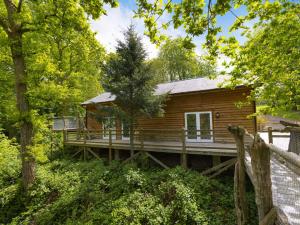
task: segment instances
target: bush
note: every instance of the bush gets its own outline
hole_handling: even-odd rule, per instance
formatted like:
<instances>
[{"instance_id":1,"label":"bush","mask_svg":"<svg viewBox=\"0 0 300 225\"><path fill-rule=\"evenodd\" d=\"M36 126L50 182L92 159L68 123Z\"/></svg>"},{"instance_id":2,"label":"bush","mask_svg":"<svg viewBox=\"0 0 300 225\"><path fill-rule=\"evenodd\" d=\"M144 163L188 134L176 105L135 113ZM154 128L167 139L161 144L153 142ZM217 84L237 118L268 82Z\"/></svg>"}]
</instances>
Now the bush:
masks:
<instances>
[{"instance_id":1,"label":"bush","mask_svg":"<svg viewBox=\"0 0 300 225\"><path fill-rule=\"evenodd\" d=\"M102 161L76 162L61 159L37 166L37 179L26 198L22 198L23 207L21 212L6 214L5 210L0 212L0 218L4 218L4 214L10 216L3 222L10 222L10 224L100 224L141 224L145 225L172 224L230 225L236 224L235 217L232 182L224 184L216 180L211 180L194 171L184 171L181 167L165 170L142 170L133 165L122 166L117 163L110 167L105 166ZM255 208L252 200L250 209L252 209L251 215L255 216ZM8 201L3 204L8 208L14 203ZM18 194L11 185L16 200ZM257 224L256 219L251 224Z\"/></svg>"},{"instance_id":2,"label":"bush","mask_svg":"<svg viewBox=\"0 0 300 225\"><path fill-rule=\"evenodd\" d=\"M15 142L14 140L9 140L4 134L0 133L0 189L1 189L10 184L12 184L16 183L16 179L20 176L21 162L19 156L19 147Z\"/></svg>"}]
</instances>

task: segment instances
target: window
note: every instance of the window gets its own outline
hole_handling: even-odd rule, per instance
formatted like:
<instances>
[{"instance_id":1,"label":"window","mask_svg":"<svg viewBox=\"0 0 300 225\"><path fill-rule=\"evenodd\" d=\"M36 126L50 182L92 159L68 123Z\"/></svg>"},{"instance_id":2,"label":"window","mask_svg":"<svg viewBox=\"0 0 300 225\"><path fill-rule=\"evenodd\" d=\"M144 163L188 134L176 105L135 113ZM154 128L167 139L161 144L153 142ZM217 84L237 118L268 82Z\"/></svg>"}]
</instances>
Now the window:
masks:
<instances>
[{"instance_id":1,"label":"window","mask_svg":"<svg viewBox=\"0 0 300 225\"><path fill-rule=\"evenodd\" d=\"M104 117L102 121L103 137L104 139L108 139L109 137L109 129L113 130L112 131L112 138L115 139L116 137L116 131L115 118L113 117L105 117L105 119Z\"/></svg>"},{"instance_id":2,"label":"window","mask_svg":"<svg viewBox=\"0 0 300 225\"><path fill-rule=\"evenodd\" d=\"M186 137L187 141L198 142L210 142L213 140L212 131L212 113L210 112L188 112L190 113L185 113L185 121Z\"/></svg>"}]
</instances>

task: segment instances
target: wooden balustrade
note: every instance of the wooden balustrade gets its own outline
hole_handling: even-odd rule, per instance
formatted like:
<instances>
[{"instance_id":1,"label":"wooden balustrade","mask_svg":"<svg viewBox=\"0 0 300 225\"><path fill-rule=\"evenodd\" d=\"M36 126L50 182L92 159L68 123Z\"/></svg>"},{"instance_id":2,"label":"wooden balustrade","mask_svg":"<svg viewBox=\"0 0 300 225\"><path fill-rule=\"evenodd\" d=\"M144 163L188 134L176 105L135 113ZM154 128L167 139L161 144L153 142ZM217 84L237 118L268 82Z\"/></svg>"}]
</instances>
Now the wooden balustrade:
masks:
<instances>
[{"instance_id":1,"label":"wooden balustrade","mask_svg":"<svg viewBox=\"0 0 300 225\"><path fill-rule=\"evenodd\" d=\"M136 129L134 132L134 139L138 141L142 140L145 141L149 141L153 140L154 141L158 140L165 141L181 141L183 140L182 136L184 136L184 139L189 139L193 141L194 138L196 142L213 142L215 138L215 130L194 130L195 133L190 134L187 130L183 129ZM113 130L65 130L64 135L64 141L81 141L85 139L87 140L100 139L105 139L109 140L110 138L113 140L129 140L129 136L125 138L121 135L124 134L124 130L119 131Z\"/></svg>"}]
</instances>

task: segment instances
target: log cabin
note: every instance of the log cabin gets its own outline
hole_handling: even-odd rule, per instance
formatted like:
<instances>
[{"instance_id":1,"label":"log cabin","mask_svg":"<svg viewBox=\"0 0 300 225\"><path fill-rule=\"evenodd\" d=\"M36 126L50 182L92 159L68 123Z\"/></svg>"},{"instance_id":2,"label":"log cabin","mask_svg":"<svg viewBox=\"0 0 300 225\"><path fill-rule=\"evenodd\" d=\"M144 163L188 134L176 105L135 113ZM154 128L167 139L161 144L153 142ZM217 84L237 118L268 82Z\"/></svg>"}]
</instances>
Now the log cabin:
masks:
<instances>
[{"instance_id":1,"label":"log cabin","mask_svg":"<svg viewBox=\"0 0 300 225\"><path fill-rule=\"evenodd\" d=\"M236 156L236 149L232 136L227 130L228 124L242 126L251 133L256 133L256 122L255 117L250 116L255 113L255 102L248 100L251 89L245 86L238 86L234 89L226 89L219 86L225 80L225 76L220 76L215 79L201 78L158 84L155 91L156 95L168 94L164 109L164 115L160 117L149 118L144 117L138 118L135 128L134 136L135 142L135 149L150 152L160 152L194 154L218 156ZM93 115L103 106L111 104L115 101L116 97L109 92L105 92L97 96L82 103L82 105L86 110L86 128L88 134L84 141L86 146L96 148L106 148L118 150L129 150L129 128L128 123L112 116L106 115L99 120ZM84 142L80 138L76 140L72 139L72 134L67 134L66 144L81 146Z\"/></svg>"}]
</instances>

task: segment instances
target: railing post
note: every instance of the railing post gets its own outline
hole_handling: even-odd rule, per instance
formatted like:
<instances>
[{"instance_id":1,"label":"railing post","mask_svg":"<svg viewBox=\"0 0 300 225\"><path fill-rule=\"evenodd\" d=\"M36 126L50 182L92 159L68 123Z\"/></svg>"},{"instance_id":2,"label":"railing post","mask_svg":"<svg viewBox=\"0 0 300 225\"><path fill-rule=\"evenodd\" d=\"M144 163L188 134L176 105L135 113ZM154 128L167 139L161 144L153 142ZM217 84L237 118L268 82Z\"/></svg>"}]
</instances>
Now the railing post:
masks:
<instances>
[{"instance_id":1,"label":"railing post","mask_svg":"<svg viewBox=\"0 0 300 225\"><path fill-rule=\"evenodd\" d=\"M83 152L84 150L83 155L84 153L83 158L84 156L84 161L86 161L87 155L86 147L86 143L87 137L86 132L84 129L83 131L84 143Z\"/></svg>"},{"instance_id":2,"label":"railing post","mask_svg":"<svg viewBox=\"0 0 300 225\"><path fill-rule=\"evenodd\" d=\"M118 149L114 149L114 159L116 160L120 160L120 154ZM124 130L122 128L121 131L121 138L122 140Z\"/></svg>"},{"instance_id":3,"label":"railing post","mask_svg":"<svg viewBox=\"0 0 300 225\"><path fill-rule=\"evenodd\" d=\"M245 152L244 139L245 131L243 128L236 126L229 126L228 129L229 131L233 136L235 140L237 148L237 162L235 166L234 183L234 191L235 205L237 217L237 224L240 225L246 225L247 223L247 217L248 213L247 210L246 195L245 174Z\"/></svg>"},{"instance_id":4,"label":"railing post","mask_svg":"<svg viewBox=\"0 0 300 225\"><path fill-rule=\"evenodd\" d=\"M273 138L272 131L272 127L268 127L268 137L269 143L272 143L273 145Z\"/></svg>"},{"instance_id":5,"label":"railing post","mask_svg":"<svg viewBox=\"0 0 300 225\"><path fill-rule=\"evenodd\" d=\"M140 141L141 147L141 151L144 151L144 140L143 131L141 128L140 133Z\"/></svg>"},{"instance_id":6,"label":"railing post","mask_svg":"<svg viewBox=\"0 0 300 225\"><path fill-rule=\"evenodd\" d=\"M67 132L67 131L64 127L63 132L63 142L64 142L68 141Z\"/></svg>"},{"instance_id":7,"label":"railing post","mask_svg":"<svg viewBox=\"0 0 300 225\"><path fill-rule=\"evenodd\" d=\"M187 159L186 144L186 132L184 128L183 127L181 131L182 147L181 162L182 167L185 169L187 169Z\"/></svg>"},{"instance_id":8,"label":"railing post","mask_svg":"<svg viewBox=\"0 0 300 225\"><path fill-rule=\"evenodd\" d=\"M112 131L113 130L109 129L109 164L111 164L112 158Z\"/></svg>"},{"instance_id":9,"label":"railing post","mask_svg":"<svg viewBox=\"0 0 300 225\"><path fill-rule=\"evenodd\" d=\"M270 160L271 158L270 153L270 149L260 137L257 133L254 139L253 144L251 148L251 163L253 174L253 180L255 191L255 197L256 203L258 210L258 214L260 223L268 213L272 210L273 206L272 193L271 170Z\"/></svg>"}]
</instances>

